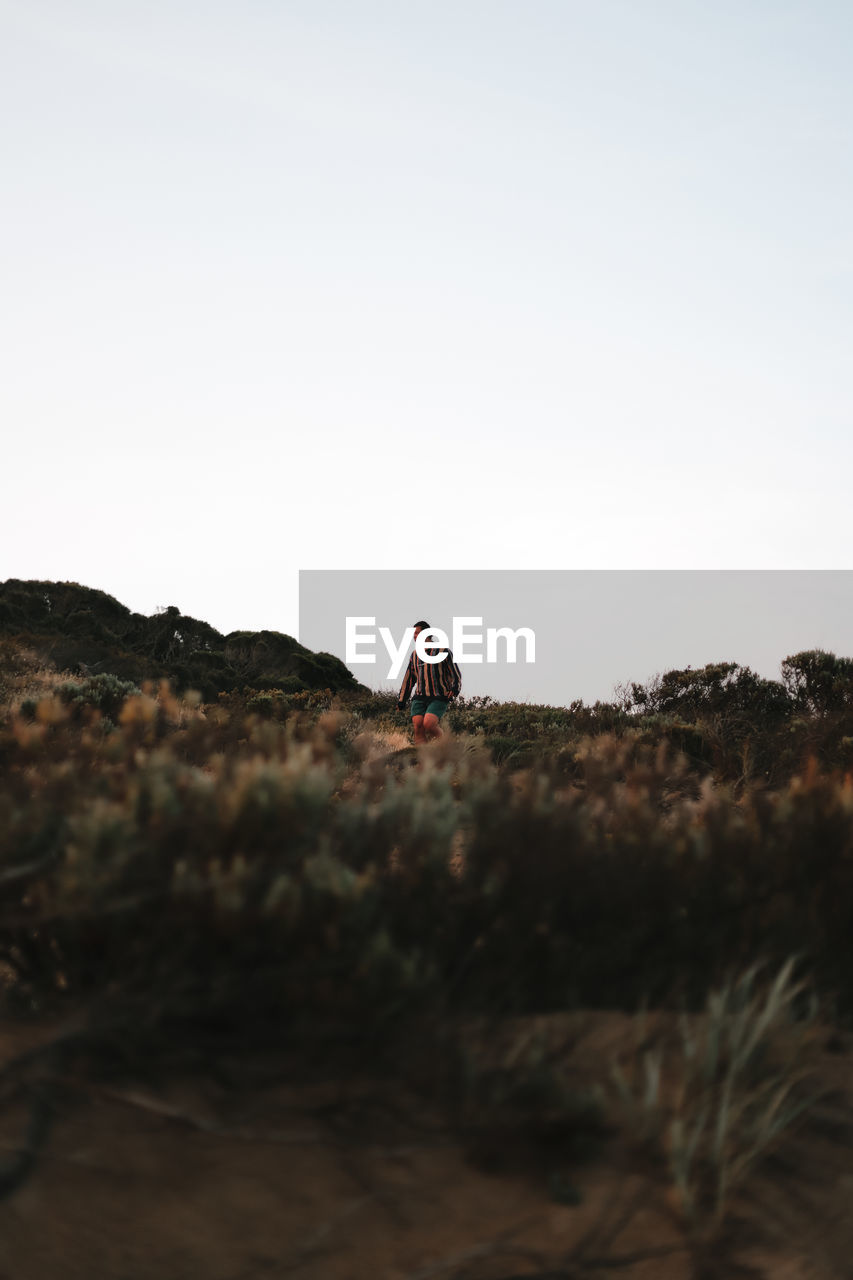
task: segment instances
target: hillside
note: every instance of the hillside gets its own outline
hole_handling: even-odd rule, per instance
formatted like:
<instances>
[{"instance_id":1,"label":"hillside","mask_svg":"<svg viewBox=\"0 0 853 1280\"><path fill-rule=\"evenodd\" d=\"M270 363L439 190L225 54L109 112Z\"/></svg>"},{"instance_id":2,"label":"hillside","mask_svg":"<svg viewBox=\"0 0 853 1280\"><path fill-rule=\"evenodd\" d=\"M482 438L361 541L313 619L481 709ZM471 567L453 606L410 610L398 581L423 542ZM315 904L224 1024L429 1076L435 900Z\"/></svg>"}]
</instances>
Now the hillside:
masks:
<instances>
[{"instance_id":1,"label":"hillside","mask_svg":"<svg viewBox=\"0 0 853 1280\"><path fill-rule=\"evenodd\" d=\"M294 692L321 689L341 692L360 688L345 664L331 654L311 652L292 637L273 631L233 631L224 635L206 622L184 615L176 605L149 616L136 613L105 592L70 582L8 580L0 584L0 637L56 669L84 675L108 674L139 684L145 680L168 679L176 693L195 688L205 700L246 687Z\"/></svg>"}]
</instances>

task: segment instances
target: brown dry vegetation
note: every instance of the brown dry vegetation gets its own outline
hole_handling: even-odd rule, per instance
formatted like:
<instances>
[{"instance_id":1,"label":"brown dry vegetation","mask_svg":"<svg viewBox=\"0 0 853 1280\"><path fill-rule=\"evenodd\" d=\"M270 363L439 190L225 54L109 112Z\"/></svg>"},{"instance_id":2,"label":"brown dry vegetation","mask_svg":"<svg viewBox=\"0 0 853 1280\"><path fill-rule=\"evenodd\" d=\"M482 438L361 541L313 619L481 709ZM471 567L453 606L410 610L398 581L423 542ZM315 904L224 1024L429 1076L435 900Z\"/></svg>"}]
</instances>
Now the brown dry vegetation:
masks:
<instances>
[{"instance_id":1,"label":"brown dry vegetation","mask_svg":"<svg viewBox=\"0 0 853 1280\"><path fill-rule=\"evenodd\" d=\"M70 672L58 670L52 663L46 662L36 650L16 644L11 644L0 636L0 717L7 717L20 709L21 704L28 700L38 700L51 693L59 686L72 678Z\"/></svg>"},{"instance_id":2,"label":"brown dry vegetation","mask_svg":"<svg viewBox=\"0 0 853 1280\"><path fill-rule=\"evenodd\" d=\"M3 1071L0 1075L0 1274L11 1278L188 1276L507 1280L522 1276L720 1277L749 1274L821 1280L850 1273L853 1172L850 1018L853 1011L853 781L844 764L792 754L786 778L726 777L646 721L581 732L543 710L464 706L455 713L456 733L417 754L382 698L354 704L319 693L176 697L165 682L132 693L113 678L70 681L24 653L9 666L0 736L0 953L4 977ZM802 740L843 744L842 713L812 711ZM512 726L538 744L514 759Z\"/></svg>"}]
</instances>

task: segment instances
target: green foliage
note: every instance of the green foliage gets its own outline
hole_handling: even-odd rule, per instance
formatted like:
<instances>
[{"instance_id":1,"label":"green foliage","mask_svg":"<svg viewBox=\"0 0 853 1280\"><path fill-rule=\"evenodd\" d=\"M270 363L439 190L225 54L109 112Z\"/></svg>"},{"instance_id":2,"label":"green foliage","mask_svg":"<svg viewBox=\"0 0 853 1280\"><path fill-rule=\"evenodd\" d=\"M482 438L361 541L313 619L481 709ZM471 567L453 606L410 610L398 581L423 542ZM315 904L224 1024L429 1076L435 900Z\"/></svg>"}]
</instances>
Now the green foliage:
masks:
<instances>
[{"instance_id":1,"label":"green foliage","mask_svg":"<svg viewBox=\"0 0 853 1280\"><path fill-rule=\"evenodd\" d=\"M260 688L265 680L275 687L282 687L282 679L299 679L303 688L329 688L333 690L349 690L357 687L354 677L343 662L331 655L311 652L291 637L272 631L251 632L231 632L225 639L224 655L244 682Z\"/></svg>"},{"instance_id":2,"label":"green foliage","mask_svg":"<svg viewBox=\"0 0 853 1280\"><path fill-rule=\"evenodd\" d=\"M853 1009L853 801L849 784L814 767L777 792L749 791L736 801L731 788L697 780L685 759L633 732L582 739L573 752L573 775L541 766L514 774L495 765L480 735L446 741L415 769L387 770L370 750L352 750L352 719L326 693L277 694L307 709L280 717L242 703L200 709L161 690L128 696L119 683L95 678L85 689L42 700L31 716L17 715L0 733L0 880L11 869L0 942L19 968L19 990L42 1002L63 992L91 996L109 979L115 991L155 991L157 1008L237 1018L259 1007L273 1017L388 1017L400 1000L451 1001L458 1010L516 1013L588 1005L628 1008L677 996L694 1005L735 960L800 953L843 1008ZM71 713L78 703L103 708L119 723L107 736ZM16 867L39 865L22 906ZM38 770L37 796L28 779Z\"/></svg>"},{"instance_id":3,"label":"green foliage","mask_svg":"<svg viewBox=\"0 0 853 1280\"><path fill-rule=\"evenodd\" d=\"M449 711L447 722L454 731L479 735L494 748L496 760L551 769L559 758L566 774L572 774L572 756L583 736L609 734L623 738L638 731L645 742L654 746L665 740L684 755L696 775L711 774L743 788L757 783L779 785L815 755L825 767L849 765L851 755L847 740L853 738L853 699L841 699L846 660L832 659L819 678L835 690L835 700L823 699L835 712L821 710L815 692L821 681L812 674L809 695L798 694L790 670L785 669L785 682L767 680L734 663L717 663L698 669L672 670L642 685L635 683L616 690L616 701L588 706L578 700L565 707L493 702L490 698L461 699Z\"/></svg>"},{"instance_id":4,"label":"green foliage","mask_svg":"<svg viewBox=\"0 0 853 1280\"><path fill-rule=\"evenodd\" d=\"M584 736L636 734L652 747L665 740L684 755L697 778L710 773L742 789L755 785L780 786L814 756L825 769L853 764L853 661L814 649L785 659L781 681L766 680L733 661L669 671L643 684L633 683L617 690L613 701L587 705L577 699L567 707L495 702L487 697L463 698L451 706L445 724L453 733L474 735L489 747L496 762L516 770L534 766L565 777L577 776L576 751ZM404 724L396 712L393 693L370 693L356 683L345 665L330 654L313 654L291 637L270 631L235 631L226 635L170 606L149 618L131 612L109 595L74 583L9 580L0 587L0 695L8 703L31 695L21 671L23 658L5 657L3 645L21 654L28 649L35 663L89 675L106 673L135 684L167 678L178 693L196 689L206 703L228 693L232 710L245 709L247 699L269 694L248 709L257 714L280 719L303 707L293 696L304 691L331 691L364 723L387 728Z\"/></svg>"},{"instance_id":5,"label":"green foliage","mask_svg":"<svg viewBox=\"0 0 853 1280\"><path fill-rule=\"evenodd\" d=\"M309 690L298 677L290 677L282 681L282 686L258 690L244 688L245 706L248 712L275 719L285 719L293 710L328 709L333 696L331 689L319 690Z\"/></svg>"},{"instance_id":6,"label":"green foliage","mask_svg":"<svg viewBox=\"0 0 853 1280\"><path fill-rule=\"evenodd\" d=\"M627 1124L640 1142L655 1149L667 1165L683 1211L693 1231L708 1237L722 1222L732 1191L784 1133L818 1098L813 1086L815 1002L802 1009L805 983L792 981L793 961L788 959L772 982L758 985L759 966L752 966L738 979L709 994L704 1015L680 1020L678 1041L650 1047L644 1025L639 1027L638 1044L630 1064L614 1063L612 1073L615 1096Z\"/></svg>"},{"instance_id":7,"label":"green foliage","mask_svg":"<svg viewBox=\"0 0 853 1280\"><path fill-rule=\"evenodd\" d=\"M837 657L831 653L819 649L799 653L785 659L782 665L782 676L784 686L798 708L815 714L824 715L850 708L853 703L853 659Z\"/></svg>"},{"instance_id":8,"label":"green foliage","mask_svg":"<svg viewBox=\"0 0 853 1280\"><path fill-rule=\"evenodd\" d=\"M136 683L167 678L178 691L197 689L207 701L247 685L257 688L315 688L354 692L360 688L345 664L330 654L313 654L291 637L274 632L232 632L226 637L206 623L183 614L173 605L148 617L132 612L106 593L74 583L10 580L0 584L0 633L32 648L59 670L80 671L86 674L109 674Z\"/></svg>"},{"instance_id":9,"label":"green foliage","mask_svg":"<svg viewBox=\"0 0 853 1280\"><path fill-rule=\"evenodd\" d=\"M170 670L176 689L181 690L190 688L198 690L205 701L213 701L218 695L220 691L234 689L238 684L239 677L221 650L195 649L186 656L173 662Z\"/></svg>"},{"instance_id":10,"label":"green foliage","mask_svg":"<svg viewBox=\"0 0 853 1280\"><path fill-rule=\"evenodd\" d=\"M132 695L141 694L141 689L131 682L123 681L112 675L99 674L78 682L69 681L59 685L55 691L60 700L78 712L88 707L96 709L110 720L115 720L126 699Z\"/></svg>"}]
</instances>

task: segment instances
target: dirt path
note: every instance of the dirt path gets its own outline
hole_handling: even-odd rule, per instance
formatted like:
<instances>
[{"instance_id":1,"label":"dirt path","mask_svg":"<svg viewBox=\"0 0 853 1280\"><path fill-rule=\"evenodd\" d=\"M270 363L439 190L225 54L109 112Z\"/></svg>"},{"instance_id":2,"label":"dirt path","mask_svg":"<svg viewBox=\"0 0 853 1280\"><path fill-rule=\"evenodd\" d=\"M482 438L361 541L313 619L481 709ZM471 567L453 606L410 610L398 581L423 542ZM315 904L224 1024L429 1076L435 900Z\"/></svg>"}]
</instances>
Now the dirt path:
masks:
<instances>
[{"instance_id":1,"label":"dirt path","mask_svg":"<svg viewBox=\"0 0 853 1280\"><path fill-rule=\"evenodd\" d=\"M338 1086L315 1084L293 1088L277 1083L275 1061L262 1063L254 1087L235 1090L197 1078L161 1088L66 1081L53 1130L30 1179L0 1206L0 1280L197 1280L264 1280L293 1275L301 1280L503 1280L525 1276L626 1276L633 1280L688 1280L695 1275L671 1194L656 1170L633 1162L618 1141L610 1141L591 1163L557 1166L529 1151L520 1153L498 1141L474 1154L413 1096L389 1098L386 1085L365 1080L342 1097ZM736 1233L728 1260L710 1274L771 1276L780 1280L826 1280L853 1275L853 1152L829 1120L794 1139L735 1206ZM19 1141L21 1116L8 1108L0 1140L7 1151ZM851 1056L827 1054L827 1070L846 1085ZM629 1020L610 1017L596 1029L599 1038L618 1040Z\"/></svg>"}]
</instances>

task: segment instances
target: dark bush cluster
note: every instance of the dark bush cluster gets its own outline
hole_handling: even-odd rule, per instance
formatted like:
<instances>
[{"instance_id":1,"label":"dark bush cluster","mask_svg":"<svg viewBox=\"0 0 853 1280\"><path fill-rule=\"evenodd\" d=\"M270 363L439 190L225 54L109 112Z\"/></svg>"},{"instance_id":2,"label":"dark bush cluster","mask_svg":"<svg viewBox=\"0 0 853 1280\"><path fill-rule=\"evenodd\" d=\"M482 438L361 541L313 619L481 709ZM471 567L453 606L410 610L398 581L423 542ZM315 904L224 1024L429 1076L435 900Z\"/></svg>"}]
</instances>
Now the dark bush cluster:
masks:
<instances>
[{"instance_id":1,"label":"dark bush cluster","mask_svg":"<svg viewBox=\"0 0 853 1280\"><path fill-rule=\"evenodd\" d=\"M300 689L356 690L359 686L344 663L330 654L314 654L291 637L270 631L221 633L207 623L181 613L175 605L148 616L135 613L104 592L76 584L9 579L0 585L0 634L32 648L59 669L95 675L109 674L138 684L147 679L168 678L176 690L196 689L207 699L214 699L220 692L238 690L247 685L257 688L285 688L297 681Z\"/></svg>"}]
</instances>

